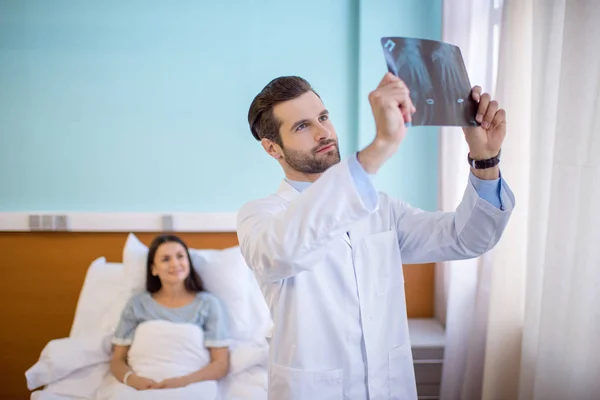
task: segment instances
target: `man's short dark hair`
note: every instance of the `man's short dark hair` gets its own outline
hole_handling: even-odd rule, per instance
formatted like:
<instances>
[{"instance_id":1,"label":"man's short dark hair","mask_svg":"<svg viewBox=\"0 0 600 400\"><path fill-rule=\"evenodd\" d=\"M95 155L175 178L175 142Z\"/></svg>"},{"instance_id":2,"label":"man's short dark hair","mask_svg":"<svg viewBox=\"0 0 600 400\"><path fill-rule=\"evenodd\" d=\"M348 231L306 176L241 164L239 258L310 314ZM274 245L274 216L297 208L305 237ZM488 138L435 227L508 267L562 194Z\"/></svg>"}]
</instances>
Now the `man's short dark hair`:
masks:
<instances>
[{"instance_id":1,"label":"man's short dark hair","mask_svg":"<svg viewBox=\"0 0 600 400\"><path fill-rule=\"evenodd\" d=\"M248 114L248 120L252 134L259 141L264 138L271 140L281 146L282 143L279 131L281 125L281 121L277 120L273 113L273 109L277 104L294 99L307 92L312 91L317 94L306 80L297 76L282 76L274 79L265 86L252 102Z\"/></svg>"}]
</instances>

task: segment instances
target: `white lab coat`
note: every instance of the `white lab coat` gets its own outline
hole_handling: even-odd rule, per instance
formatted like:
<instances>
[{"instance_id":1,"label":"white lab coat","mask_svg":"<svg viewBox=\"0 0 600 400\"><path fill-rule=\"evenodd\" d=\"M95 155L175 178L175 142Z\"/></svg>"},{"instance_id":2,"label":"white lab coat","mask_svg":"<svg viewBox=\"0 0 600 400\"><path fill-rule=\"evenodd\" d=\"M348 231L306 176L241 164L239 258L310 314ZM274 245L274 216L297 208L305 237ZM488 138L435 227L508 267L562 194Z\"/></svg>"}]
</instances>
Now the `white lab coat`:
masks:
<instances>
[{"instance_id":1,"label":"white lab coat","mask_svg":"<svg viewBox=\"0 0 600 400\"><path fill-rule=\"evenodd\" d=\"M514 205L514 197L506 185L501 193L503 211L480 198L470 183L455 213L426 213L379 192L370 186L376 200L373 205L356 189L346 159L329 169L302 194L284 181L275 195L246 204L238 213L238 236L242 253L255 274L271 311L274 323L270 345L269 400L380 400L384 399L417 400L416 387L407 320L402 264L471 258L490 250L499 240Z\"/></svg>"}]
</instances>

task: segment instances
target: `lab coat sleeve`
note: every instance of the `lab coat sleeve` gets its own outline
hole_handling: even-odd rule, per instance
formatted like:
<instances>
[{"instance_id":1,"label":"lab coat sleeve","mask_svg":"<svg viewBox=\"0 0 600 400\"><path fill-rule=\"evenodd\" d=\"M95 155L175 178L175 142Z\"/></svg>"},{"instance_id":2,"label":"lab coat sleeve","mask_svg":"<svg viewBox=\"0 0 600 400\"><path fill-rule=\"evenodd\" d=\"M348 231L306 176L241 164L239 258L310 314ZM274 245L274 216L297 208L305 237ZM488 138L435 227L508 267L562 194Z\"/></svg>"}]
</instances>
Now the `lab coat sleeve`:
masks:
<instances>
[{"instance_id":1,"label":"lab coat sleeve","mask_svg":"<svg viewBox=\"0 0 600 400\"><path fill-rule=\"evenodd\" d=\"M479 196L486 200L497 208L501 209L503 208L500 194L502 187L502 178L491 180L483 180L477 177L471 172L469 178Z\"/></svg>"},{"instance_id":2,"label":"lab coat sleeve","mask_svg":"<svg viewBox=\"0 0 600 400\"><path fill-rule=\"evenodd\" d=\"M344 160L330 168L308 188L295 196L286 206L279 198L274 197L249 203L242 207L238 214L237 225L238 237L241 251L246 261L260 281L272 282L291 277L299 273L312 269L329 250L328 245L345 234L354 223L376 211L379 206L379 195L368 179L361 182L360 188L357 187L357 182L350 171L349 160Z\"/></svg>"},{"instance_id":3,"label":"lab coat sleeve","mask_svg":"<svg viewBox=\"0 0 600 400\"><path fill-rule=\"evenodd\" d=\"M498 207L479 195L472 180L469 181L462 200L454 212L427 212L395 199L392 201L402 258L404 263L413 264L474 258L483 254L492 249L498 242L507 224L515 204L514 195L504 180L500 179L498 188L501 207Z\"/></svg>"}]
</instances>

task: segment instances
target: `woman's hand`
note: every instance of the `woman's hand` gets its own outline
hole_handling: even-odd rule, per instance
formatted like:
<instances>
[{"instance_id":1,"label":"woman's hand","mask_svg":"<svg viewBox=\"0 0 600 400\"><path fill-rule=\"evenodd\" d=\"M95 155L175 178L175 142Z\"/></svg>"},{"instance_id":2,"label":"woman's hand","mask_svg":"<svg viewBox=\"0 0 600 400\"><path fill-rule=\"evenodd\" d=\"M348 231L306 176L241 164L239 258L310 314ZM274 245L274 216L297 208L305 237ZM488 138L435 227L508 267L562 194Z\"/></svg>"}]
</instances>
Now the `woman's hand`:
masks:
<instances>
[{"instance_id":1,"label":"woman's hand","mask_svg":"<svg viewBox=\"0 0 600 400\"><path fill-rule=\"evenodd\" d=\"M188 379L184 376L185 377L179 377L166 379L160 382L158 382L155 388L162 389L167 389L184 387L188 385L190 383Z\"/></svg>"},{"instance_id":2,"label":"woman's hand","mask_svg":"<svg viewBox=\"0 0 600 400\"><path fill-rule=\"evenodd\" d=\"M127 380L127 384L132 387L138 390L146 390L153 389L157 388L158 383L151 379L139 376L133 373Z\"/></svg>"}]
</instances>

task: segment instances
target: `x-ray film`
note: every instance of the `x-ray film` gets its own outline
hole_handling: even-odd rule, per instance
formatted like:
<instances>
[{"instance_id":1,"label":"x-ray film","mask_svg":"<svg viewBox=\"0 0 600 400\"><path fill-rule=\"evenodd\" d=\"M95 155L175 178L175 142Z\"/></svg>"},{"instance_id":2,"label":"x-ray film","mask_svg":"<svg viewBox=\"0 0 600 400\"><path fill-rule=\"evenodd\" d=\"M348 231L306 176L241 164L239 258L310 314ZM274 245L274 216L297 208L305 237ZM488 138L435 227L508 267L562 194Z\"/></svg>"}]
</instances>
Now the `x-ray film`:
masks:
<instances>
[{"instance_id":1,"label":"x-ray film","mask_svg":"<svg viewBox=\"0 0 600 400\"><path fill-rule=\"evenodd\" d=\"M396 37L383 37L381 41L387 65L388 71L403 80L410 90L410 97L417 110L412 119L412 126L475 126L479 125L475 120L477 104L471 97L471 86L462 55L459 47L441 42L423 39Z\"/></svg>"}]
</instances>

